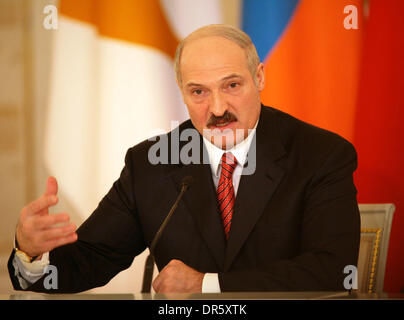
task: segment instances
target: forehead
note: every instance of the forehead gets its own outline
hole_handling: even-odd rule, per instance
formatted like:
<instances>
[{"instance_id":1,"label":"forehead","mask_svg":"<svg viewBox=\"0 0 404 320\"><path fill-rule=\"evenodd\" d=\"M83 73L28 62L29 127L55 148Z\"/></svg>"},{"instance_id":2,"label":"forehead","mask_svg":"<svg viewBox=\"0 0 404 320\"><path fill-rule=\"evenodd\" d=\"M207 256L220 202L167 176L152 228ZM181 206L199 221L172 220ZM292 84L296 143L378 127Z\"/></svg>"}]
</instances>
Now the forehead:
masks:
<instances>
[{"instance_id":1,"label":"forehead","mask_svg":"<svg viewBox=\"0 0 404 320\"><path fill-rule=\"evenodd\" d=\"M192 40L184 46L180 62L180 70L183 82L185 83L190 80L194 80L195 77L208 80L212 80L217 77L222 77L232 73L243 75L248 73L246 53L244 49L232 41L225 38L215 36L213 37L205 37L200 39Z\"/></svg>"}]
</instances>

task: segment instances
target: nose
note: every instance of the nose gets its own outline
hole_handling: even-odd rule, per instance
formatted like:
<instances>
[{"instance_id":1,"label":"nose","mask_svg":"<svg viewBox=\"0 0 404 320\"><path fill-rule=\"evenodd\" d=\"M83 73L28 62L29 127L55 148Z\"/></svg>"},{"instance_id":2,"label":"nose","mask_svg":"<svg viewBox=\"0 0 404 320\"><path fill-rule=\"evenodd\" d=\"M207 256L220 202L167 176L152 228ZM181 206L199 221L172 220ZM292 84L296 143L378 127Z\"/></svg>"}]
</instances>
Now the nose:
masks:
<instances>
[{"instance_id":1,"label":"nose","mask_svg":"<svg viewBox=\"0 0 404 320\"><path fill-rule=\"evenodd\" d=\"M211 94L210 108L210 112L217 117L223 116L227 108L225 101L220 92L215 92Z\"/></svg>"}]
</instances>

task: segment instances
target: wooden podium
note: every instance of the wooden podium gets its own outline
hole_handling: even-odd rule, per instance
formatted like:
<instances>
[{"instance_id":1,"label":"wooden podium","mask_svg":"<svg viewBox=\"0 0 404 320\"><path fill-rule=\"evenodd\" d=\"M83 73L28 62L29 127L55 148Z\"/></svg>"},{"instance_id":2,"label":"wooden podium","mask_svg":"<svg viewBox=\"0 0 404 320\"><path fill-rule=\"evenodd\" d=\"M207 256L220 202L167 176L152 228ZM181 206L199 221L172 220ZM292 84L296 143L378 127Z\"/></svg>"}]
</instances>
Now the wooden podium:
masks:
<instances>
[{"instance_id":1,"label":"wooden podium","mask_svg":"<svg viewBox=\"0 0 404 320\"><path fill-rule=\"evenodd\" d=\"M21 293L5 295L0 295L0 300L331 300L336 300L357 299L361 300L396 299L404 300L404 294L400 293L394 294L385 293L381 294L377 294L340 292L235 292L231 293L218 293L190 294L146 294L142 293L114 294L88 294L84 293L74 294L49 294L27 293Z\"/></svg>"}]
</instances>

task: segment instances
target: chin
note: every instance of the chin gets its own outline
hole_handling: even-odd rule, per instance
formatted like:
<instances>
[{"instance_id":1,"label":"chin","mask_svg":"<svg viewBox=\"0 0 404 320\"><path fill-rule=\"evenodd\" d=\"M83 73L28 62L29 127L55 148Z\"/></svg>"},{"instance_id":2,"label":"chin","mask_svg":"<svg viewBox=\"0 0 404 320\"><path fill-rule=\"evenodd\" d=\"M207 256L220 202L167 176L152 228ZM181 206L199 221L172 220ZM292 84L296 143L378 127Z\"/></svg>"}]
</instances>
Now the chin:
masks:
<instances>
[{"instance_id":1,"label":"chin","mask_svg":"<svg viewBox=\"0 0 404 320\"><path fill-rule=\"evenodd\" d=\"M233 147L244 140L244 134L238 134L235 132L230 133L232 134L222 135L214 135L210 137L210 140L212 144L221 149L226 150L232 149ZM244 132L241 129L240 132Z\"/></svg>"}]
</instances>

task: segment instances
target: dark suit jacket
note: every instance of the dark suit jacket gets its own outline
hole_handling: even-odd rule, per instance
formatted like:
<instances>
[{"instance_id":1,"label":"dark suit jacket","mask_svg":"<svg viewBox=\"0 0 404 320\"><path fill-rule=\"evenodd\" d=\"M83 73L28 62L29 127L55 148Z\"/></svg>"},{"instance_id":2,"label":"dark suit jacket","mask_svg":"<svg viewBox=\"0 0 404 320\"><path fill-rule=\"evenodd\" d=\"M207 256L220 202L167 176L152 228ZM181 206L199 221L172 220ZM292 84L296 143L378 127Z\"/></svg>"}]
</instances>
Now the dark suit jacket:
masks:
<instances>
[{"instance_id":1,"label":"dark suit jacket","mask_svg":"<svg viewBox=\"0 0 404 320\"><path fill-rule=\"evenodd\" d=\"M229 239L226 243L217 203L209 164L181 164L153 165L148 161L148 150L155 142L145 141L128 150L121 175L93 213L78 230L78 239L76 243L60 247L50 252L50 263L58 268L58 289L52 292L77 292L104 285L119 272L129 267L134 257L142 252L150 243L179 193L181 181L188 174L194 178L194 183L187 192L165 230L155 251L156 263L160 271L171 259L178 259L198 271L219 273L219 281L222 291L254 291L343 290L344 269L345 265L357 265L360 231L360 220L355 188L352 175L357 165L356 152L351 144L337 135L298 120L278 110L263 106L256 132L256 170L254 174L242 176L237 195ZM20 289L11 263L13 253L9 262L10 275L15 289ZM39 280L27 290L50 292L43 288L43 281ZM189 120L180 125L180 131L193 127Z\"/></svg>"}]
</instances>

